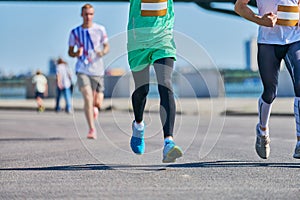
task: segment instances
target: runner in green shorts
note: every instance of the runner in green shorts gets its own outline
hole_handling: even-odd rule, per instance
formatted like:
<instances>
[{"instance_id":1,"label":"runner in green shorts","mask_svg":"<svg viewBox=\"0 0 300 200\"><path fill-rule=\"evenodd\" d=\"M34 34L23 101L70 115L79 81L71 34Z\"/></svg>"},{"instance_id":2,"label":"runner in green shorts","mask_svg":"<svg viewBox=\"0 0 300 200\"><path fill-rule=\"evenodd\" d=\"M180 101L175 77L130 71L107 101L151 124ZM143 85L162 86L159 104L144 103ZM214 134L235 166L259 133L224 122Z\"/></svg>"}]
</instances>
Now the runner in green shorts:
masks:
<instances>
[{"instance_id":1,"label":"runner in green shorts","mask_svg":"<svg viewBox=\"0 0 300 200\"><path fill-rule=\"evenodd\" d=\"M174 14L173 0L130 0L130 9L127 35L128 39L128 60L133 76L135 84L135 90L132 95L132 102L135 119L132 124L133 133L131 138L130 145L133 152L137 154L143 154L145 150L144 134L145 128L143 117L144 110L149 89L149 69L152 64L155 70L158 84L158 89L160 97L160 116L163 129L164 138L163 161L166 163L173 162L183 154L181 148L176 145L173 140L173 132L176 110L171 78L176 57L176 48L173 36Z\"/></svg>"}]
</instances>

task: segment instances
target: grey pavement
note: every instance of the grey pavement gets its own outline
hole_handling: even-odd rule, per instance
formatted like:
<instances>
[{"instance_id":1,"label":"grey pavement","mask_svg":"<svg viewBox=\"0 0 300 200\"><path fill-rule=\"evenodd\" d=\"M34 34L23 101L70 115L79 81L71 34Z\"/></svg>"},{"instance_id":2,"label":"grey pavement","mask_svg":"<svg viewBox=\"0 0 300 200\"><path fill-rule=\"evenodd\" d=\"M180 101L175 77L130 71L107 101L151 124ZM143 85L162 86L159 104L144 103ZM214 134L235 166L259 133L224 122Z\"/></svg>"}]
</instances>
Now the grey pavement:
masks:
<instances>
[{"instance_id":1,"label":"grey pavement","mask_svg":"<svg viewBox=\"0 0 300 200\"><path fill-rule=\"evenodd\" d=\"M152 99L148 100L145 114L146 130L146 151L144 155L138 156L131 152L129 145L133 116L130 99L106 99L102 110L96 123L98 135L98 140L86 140L87 127L82 108L82 101L78 99L74 100L74 114L58 113L53 112L53 99L46 100L47 111L43 113L36 113L34 100L0 100L0 199L299 199L300 191L299 175L300 161L292 158L293 151L296 141L293 113L293 98L276 99L273 108L273 114L270 121L271 147L271 154L269 160L262 160L256 155L254 147L257 103L255 98L238 98L228 99L218 98L216 99L177 99L177 115L174 134L176 143L184 149L184 156L172 164L165 164L161 163L163 146L162 133L158 110L158 100Z\"/></svg>"}]
</instances>

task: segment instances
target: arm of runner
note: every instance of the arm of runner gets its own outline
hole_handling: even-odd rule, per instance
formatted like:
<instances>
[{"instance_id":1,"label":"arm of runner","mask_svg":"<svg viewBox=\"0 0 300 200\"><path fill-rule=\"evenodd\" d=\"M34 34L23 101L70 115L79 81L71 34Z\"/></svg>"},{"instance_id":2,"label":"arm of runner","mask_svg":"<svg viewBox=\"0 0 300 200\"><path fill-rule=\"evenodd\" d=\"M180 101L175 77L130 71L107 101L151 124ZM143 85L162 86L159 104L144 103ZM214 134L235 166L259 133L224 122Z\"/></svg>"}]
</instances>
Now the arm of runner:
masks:
<instances>
[{"instance_id":1,"label":"arm of runner","mask_svg":"<svg viewBox=\"0 0 300 200\"><path fill-rule=\"evenodd\" d=\"M101 57L102 57L108 53L110 49L109 43L104 43L103 46L103 50L98 52L97 53L98 56Z\"/></svg>"},{"instance_id":2,"label":"arm of runner","mask_svg":"<svg viewBox=\"0 0 300 200\"><path fill-rule=\"evenodd\" d=\"M257 24L262 26L273 27L275 26L277 20L277 16L272 12L267 13L262 16L260 16L254 13L248 6L248 4L250 0L237 0L235 4L234 11L242 17Z\"/></svg>"},{"instance_id":3,"label":"arm of runner","mask_svg":"<svg viewBox=\"0 0 300 200\"><path fill-rule=\"evenodd\" d=\"M75 53L74 50L74 46L69 46L69 48L68 53L70 57L78 57L82 56L83 52L83 47L80 47Z\"/></svg>"}]
</instances>

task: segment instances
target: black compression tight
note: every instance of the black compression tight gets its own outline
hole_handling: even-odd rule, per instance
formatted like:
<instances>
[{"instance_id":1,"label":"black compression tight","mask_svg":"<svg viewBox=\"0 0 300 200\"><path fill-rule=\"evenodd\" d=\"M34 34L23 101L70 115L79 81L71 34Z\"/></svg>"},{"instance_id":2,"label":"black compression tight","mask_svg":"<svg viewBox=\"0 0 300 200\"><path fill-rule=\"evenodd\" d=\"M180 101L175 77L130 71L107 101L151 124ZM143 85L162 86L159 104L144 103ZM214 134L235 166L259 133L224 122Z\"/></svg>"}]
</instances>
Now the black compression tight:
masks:
<instances>
[{"instance_id":1,"label":"black compression tight","mask_svg":"<svg viewBox=\"0 0 300 200\"><path fill-rule=\"evenodd\" d=\"M158 84L158 89L160 97L160 116L161 122L163 127L164 137L173 136L173 131L175 119L175 115L176 109L174 96L172 86L172 75L174 62L174 58L163 58L154 62L154 68ZM132 72L135 84L135 90L132 95L132 102L134 113L136 123L137 122L141 122L143 119L143 115L147 97L149 90L149 71L150 65L144 69L140 71L136 72Z\"/></svg>"},{"instance_id":2,"label":"black compression tight","mask_svg":"<svg viewBox=\"0 0 300 200\"><path fill-rule=\"evenodd\" d=\"M277 93L278 83L278 79L280 68L280 62L284 59L288 70L292 79L294 87L295 96L300 97L300 42L290 43L292 44L282 45L258 44L258 62L259 70L263 85L264 89L263 91L262 98L266 103L271 104L276 97Z\"/></svg>"}]
</instances>

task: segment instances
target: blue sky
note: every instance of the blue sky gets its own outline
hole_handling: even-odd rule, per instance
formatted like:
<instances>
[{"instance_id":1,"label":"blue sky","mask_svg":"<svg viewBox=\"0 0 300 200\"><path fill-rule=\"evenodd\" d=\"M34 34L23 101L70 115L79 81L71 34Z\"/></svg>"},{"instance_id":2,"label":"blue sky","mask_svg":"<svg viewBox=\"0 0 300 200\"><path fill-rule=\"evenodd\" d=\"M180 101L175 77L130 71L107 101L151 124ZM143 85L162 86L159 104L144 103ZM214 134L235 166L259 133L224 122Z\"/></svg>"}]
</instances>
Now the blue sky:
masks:
<instances>
[{"instance_id":1,"label":"blue sky","mask_svg":"<svg viewBox=\"0 0 300 200\"><path fill-rule=\"evenodd\" d=\"M48 71L48 64L50 59L60 56L66 59L70 66L73 67L76 60L67 56L69 31L73 28L81 24L80 9L84 2L0 2L0 25L1 29L0 46L0 71L7 73L20 73L42 69L46 74ZM192 3L175 3L175 13L176 17L174 30L192 40L207 52L217 67L224 68L228 67L241 69L245 67L245 41L257 35L257 25L247 21L239 17L231 16L205 10ZM117 36L125 34L128 16L128 3L92 3L96 9L94 21L105 26L110 39L118 38ZM121 63L108 63L113 67L117 67L121 66L128 70L128 64L124 58ZM187 47L186 53L194 56L198 59L195 52ZM120 48L113 44L112 48ZM180 65L180 61L176 64Z\"/></svg>"}]
</instances>

